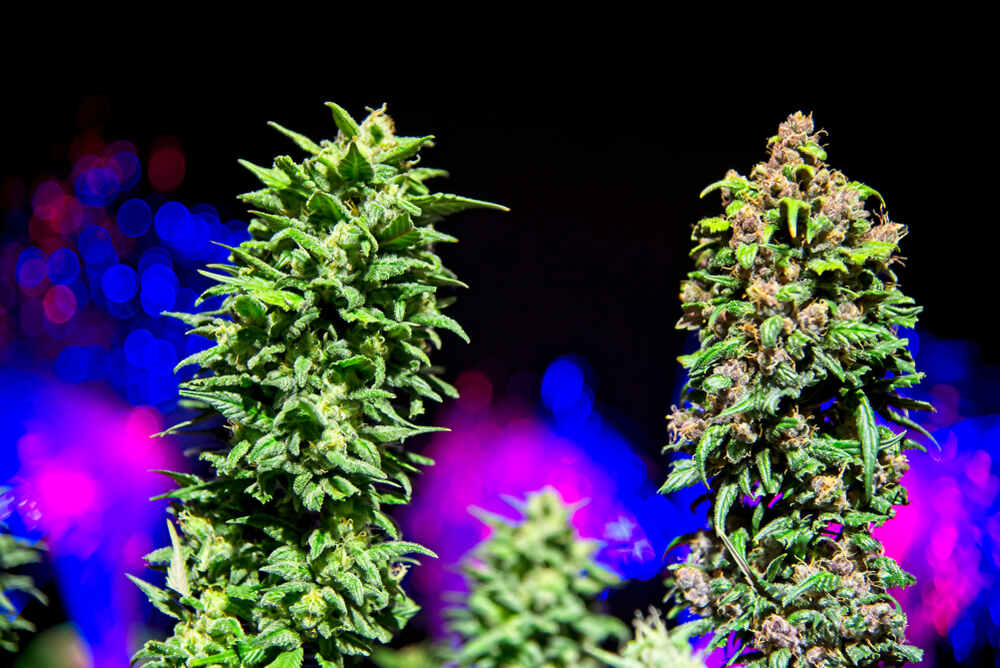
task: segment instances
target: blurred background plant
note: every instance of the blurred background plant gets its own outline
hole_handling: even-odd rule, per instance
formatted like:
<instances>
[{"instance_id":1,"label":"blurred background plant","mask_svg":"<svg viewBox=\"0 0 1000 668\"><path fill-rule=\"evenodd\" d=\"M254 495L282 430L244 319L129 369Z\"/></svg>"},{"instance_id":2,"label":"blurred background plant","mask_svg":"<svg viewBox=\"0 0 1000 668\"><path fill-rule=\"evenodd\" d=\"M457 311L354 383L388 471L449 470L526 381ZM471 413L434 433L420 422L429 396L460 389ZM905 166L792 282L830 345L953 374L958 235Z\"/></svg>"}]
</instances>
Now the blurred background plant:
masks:
<instances>
[{"instance_id":1,"label":"blurred background plant","mask_svg":"<svg viewBox=\"0 0 1000 668\"><path fill-rule=\"evenodd\" d=\"M931 271L900 270L903 287L925 307L920 331L904 333L927 379L912 396L933 402L939 412L920 419L944 447L939 460L918 456L904 479L914 501L876 535L919 584L898 594L910 619L909 641L927 650L923 666L992 665L1000 635L1000 509L996 460L1000 455L1000 358L974 285L987 284L998 231L982 223L970 199L954 198L965 182L959 172L938 172L935 188L915 188L905 164L976 164L979 152L935 141L965 119L960 108L921 106L905 96L886 101L879 112L900 122L891 135L853 104L809 97L775 100L736 113L730 107L664 110L653 134L645 124L606 124L594 135L593 116L526 114L526 110L589 108L560 90L529 98L442 94L393 90L296 92L255 102L252 112L229 103L245 93L220 85L124 86L96 97L47 82L9 107L0 177L0 483L10 485L17 503L10 521L14 534L45 539L51 550L35 578L51 605L19 602L41 633L23 641L19 666L122 666L144 639L166 630L123 573L143 570L142 555L167 541L162 505L146 502L170 482L149 469L184 470L187 441L146 437L179 419L173 363L209 342L182 336L183 324L150 315L163 309L186 310L206 284L195 269L224 255L208 238L235 245L245 236L244 212L233 197L251 184L235 160L266 117L321 135L329 123L320 102L330 96L358 108L392 100L396 122L437 134L434 164L455 171L448 188L510 205L508 217L485 213L461 231L462 250L445 249L445 261L473 287L453 308L474 342L441 355L462 396L428 418L453 430L427 438L421 451L438 463L415 482L413 503L398 517L405 534L441 555L411 571L405 584L424 607L398 645L443 636L441 593L464 586L455 565L487 532L465 509L471 504L516 519L501 498L552 486L568 504L590 499L571 519L580 536L605 541L596 558L626 582L604 596L608 610L624 621L662 599L662 554L669 540L703 522L686 508L698 491L663 499L654 492L665 474L663 407L675 403L682 376L674 358L695 345L670 329L676 318L674 287L687 270L690 224L709 213L693 197L725 162L736 168L757 159L762 136L793 107L815 111L818 125L836 133L838 158L863 182L878 183L896 218L912 228L905 252ZM285 148L279 138L265 138L248 158L259 163ZM960 219L970 226L966 235L940 233ZM724 649L705 658L707 667L723 665ZM457 125L451 110L464 104L467 123Z\"/></svg>"}]
</instances>

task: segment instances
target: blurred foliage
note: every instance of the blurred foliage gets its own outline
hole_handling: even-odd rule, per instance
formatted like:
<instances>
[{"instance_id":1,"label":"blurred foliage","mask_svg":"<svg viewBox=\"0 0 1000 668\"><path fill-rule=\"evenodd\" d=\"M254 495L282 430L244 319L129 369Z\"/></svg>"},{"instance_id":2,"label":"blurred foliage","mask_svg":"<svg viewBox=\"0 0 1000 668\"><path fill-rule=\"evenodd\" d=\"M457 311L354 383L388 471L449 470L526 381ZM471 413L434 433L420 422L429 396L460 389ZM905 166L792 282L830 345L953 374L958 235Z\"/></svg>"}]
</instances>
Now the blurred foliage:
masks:
<instances>
[{"instance_id":1,"label":"blurred foliage","mask_svg":"<svg viewBox=\"0 0 1000 668\"><path fill-rule=\"evenodd\" d=\"M10 515L10 503L13 501L6 488L0 488L0 648L9 652L17 651L19 644L19 632L31 632L35 630L34 624L19 615L20 611L8 595L15 593L32 596L43 604L47 602L44 594L37 588L29 575L17 573L19 567L41 561L44 546L11 534L6 521Z\"/></svg>"},{"instance_id":2,"label":"blurred foliage","mask_svg":"<svg viewBox=\"0 0 1000 668\"><path fill-rule=\"evenodd\" d=\"M461 646L456 657L460 666L474 665L484 668L506 666L584 667L600 665L583 650L585 645L596 646L611 638L624 639L629 633L621 620L593 612L593 598L617 582L618 577L597 564L593 558L599 547L598 541L580 539L568 522L571 512L553 488L527 496L527 501L509 500L524 515L521 522L513 523L502 517L475 508L476 513L493 531L470 555L464 569L471 590L463 605L449 610L450 627L459 637Z\"/></svg>"}]
</instances>

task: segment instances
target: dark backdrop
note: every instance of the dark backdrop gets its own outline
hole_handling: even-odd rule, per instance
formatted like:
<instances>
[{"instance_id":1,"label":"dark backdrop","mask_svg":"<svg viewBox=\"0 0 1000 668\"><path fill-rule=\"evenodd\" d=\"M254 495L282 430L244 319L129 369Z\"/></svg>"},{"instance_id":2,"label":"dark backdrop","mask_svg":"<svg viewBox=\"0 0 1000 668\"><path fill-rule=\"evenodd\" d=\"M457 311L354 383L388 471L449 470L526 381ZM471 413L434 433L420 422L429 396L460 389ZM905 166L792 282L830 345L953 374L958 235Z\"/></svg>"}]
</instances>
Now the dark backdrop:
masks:
<instances>
[{"instance_id":1,"label":"dark backdrop","mask_svg":"<svg viewBox=\"0 0 1000 668\"><path fill-rule=\"evenodd\" d=\"M445 346L441 360L456 371L486 361L498 375L517 368L540 369L556 355L572 351L583 355L595 370L598 398L642 427L656 450L663 438L663 416L671 402L683 336L672 328L678 314L678 283L689 268L690 224L719 210L717 195L699 201L698 192L733 167L743 173L764 157L766 140L790 111L813 111L817 126L827 130L829 163L884 194L891 218L911 228L901 247L908 261L900 273L904 289L926 307L920 324L940 337L973 339L984 348L986 363L999 361L992 344L993 299L1000 225L995 219L992 120L976 96L955 97L960 81L885 90L854 86L849 94L732 94L706 86L671 89L659 83L600 92L601 87L509 90L469 87L400 85L362 88L334 79L272 86L194 78L82 86L69 81L24 87L4 105L0 130L3 176L65 172L65 145L77 135L81 104L88 96L101 95L86 116L102 118L105 139L130 138L144 153L155 138L166 134L178 138L187 157L187 176L176 196L184 202L206 201L230 208L230 218L244 214L234 195L256 186L251 175L235 163L238 157L267 165L274 155L298 150L264 123L270 119L320 140L336 132L324 101L333 99L360 118L365 108L386 102L401 134L436 134L436 147L423 152L424 164L448 169L452 176L442 189L507 204L511 213L468 212L445 224L462 242L443 251L446 262L469 284L451 313L468 330L473 343Z\"/></svg>"}]
</instances>

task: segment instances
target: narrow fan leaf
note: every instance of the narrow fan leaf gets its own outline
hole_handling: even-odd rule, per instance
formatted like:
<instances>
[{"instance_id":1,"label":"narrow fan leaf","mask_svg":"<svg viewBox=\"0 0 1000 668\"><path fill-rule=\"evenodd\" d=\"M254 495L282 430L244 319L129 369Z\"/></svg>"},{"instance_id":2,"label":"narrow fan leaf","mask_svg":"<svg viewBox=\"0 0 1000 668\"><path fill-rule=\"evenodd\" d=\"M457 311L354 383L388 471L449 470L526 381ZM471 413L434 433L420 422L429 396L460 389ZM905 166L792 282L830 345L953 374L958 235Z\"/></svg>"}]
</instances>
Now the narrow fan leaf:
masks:
<instances>
[{"instance_id":1,"label":"narrow fan leaf","mask_svg":"<svg viewBox=\"0 0 1000 668\"><path fill-rule=\"evenodd\" d=\"M862 391L856 394L857 400L856 417L858 433L858 437L861 447L864 470L864 486L866 500L870 502L874 493L874 469L881 439L871 406L866 395Z\"/></svg>"}]
</instances>

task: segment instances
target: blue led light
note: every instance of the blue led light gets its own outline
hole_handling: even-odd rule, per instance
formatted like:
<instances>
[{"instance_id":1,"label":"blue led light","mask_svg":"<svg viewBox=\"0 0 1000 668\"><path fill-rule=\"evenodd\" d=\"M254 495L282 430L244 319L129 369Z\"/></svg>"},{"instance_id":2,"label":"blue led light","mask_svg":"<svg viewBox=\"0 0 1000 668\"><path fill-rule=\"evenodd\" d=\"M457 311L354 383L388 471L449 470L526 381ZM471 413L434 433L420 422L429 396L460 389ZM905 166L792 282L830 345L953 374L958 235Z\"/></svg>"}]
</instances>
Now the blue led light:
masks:
<instances>
[{"instance_id":1,"label":"blue led light","mask_svg":"<svg viewBox=\"0 0 1000 668\"><path fill-rule=\"evenodd\" d=\"M21 252L17 259L16 268L16 277L19 285L27 289L33 288L39 285L46 277L47 269L44 255L38 248L30 247Z\"/></svg>"},{"instance_id":2,"label":"blue led light","mask_svg":"<svg viewBox=\"0 0 1000 668\"><path fill-rule=\"evenodd\" d=\"M185 345L185 353L189 356L207 349L214 345L214 341L196 334L186 336Z\"/></svg>"},{"instance_id":3,"label":"blue led light","mask_svg":"<svg viewBox=\"0 0 1000 668\"><path fill-rule=\"evenodd\" d=\"M220 217L218 211L213 205L206 203L201 203L191 206L191 214L198 214L206 217L207 220L211 221L220 222Z\"/></svg>"},{"instance_id":4,"label":"blue led light","mask_svg":"<svg viewBox=\"0 0 1000 668\"><path fill-rule=\"evenodd\" d=\"M24 263L31 260L40 260L44 261L45 259L44 253L38 248L34 247L27 247L18 256L16 264L16 270L19 271Z\"/></svg>"},{"instance_id":5,"label":"blue led light","mask_svg":"<svg viewBox=\"0 0 1000 668\"><path fill-rule=\"evenodd\" d=\"M126 265L117 264L105 270L102 277L101 286L104 294L111 302L120 303L129 301L136 293L138 289L138 282L135 270Z\"/></svg>"},{"instance_id":6,"label":"blue led light","mask_svg":"<svg viewBox=\"0 0 1000 668\"><path fill-rule=\"evenodd\" d=\"M147 348L154 343L155 338L149 330L145 329L136 329L129 333L124 342L123 347L125 357L128 362L138 367L143 367Z\"/></svg>"},{"instance_id":7,"label":"blue led light","mask_svg":"<svg viewBox=\"0 0 1000 668\"><path fill-rule=\"evenodd\" d=\"M177 294L176 302L174 308L183 312L194 312L195 308L194 303L197 298L197 294L194 290L185 287L180 289Z\"/></svg>"},{"instance_id":8,"label":"blue led light","mask_svg":"<svg viewBox=\"0 0 1000 668\"><path fill-rule=\"evenodd\" d=\"M110 169L95 167L83 170L74 180L74 189L79 200L86 205L93 206L105 206L112 201L119 190L118 176Z\"/></svg>"},{"instance_id":9,"label":"blue led light","mask_svg":"<svg viewBox=\"0 0 1000 668\"><path fill-rule=\"evenodd\" d=\"M233 219L227 222L226 225L230 230L229 241L224 243L231 246L237 246L244 241L250 240L251 236L247 228L247 224L242 221Z\"/></svg>"},{"instance_id":10,"label":"blue led light","mask_svg":"<svg viewBox=\"0 0 1000 668\"><path fill-rule=\"evenodd\" d=\"M116 254L108 232L100 226L92 225L87 227L81 232L77 242L79 252L87 264L96 267L109 266L117 262Z\"/></svg>"},{"instance_id":11,"label":"blue led light","mask_svg":"<svg viewBox=\"0 0 1000 668\"><path fill-rule=\"evenodd\" d=\"M90 374L91 359L94 351L90 348L75 346L66 346L59 354L55 362L55 370L58 376L71 383L77 383L86 381Z\"/></svg>"},{"instance_id":12,"label":"blue led light","mask_svg":"<svg viewBox=\"0 0 1000 668\"><path fill-rule=\"evenodd\" d=\"M156 375L170 375L178 360L176 349L170 342L163 339L156 339L146 348L145 365L150 373Z\"/></svg>"},{"instance_id":13,"label":"blue led light","mask_svg":"<svg viewBox=\"0 0 1000 668\"><path fill-rule=\"evenodd\" d=\"M551 363L546 370L542 380L541 395L544 403L555 413L561 413L571 408L580 398L584 391L584 377L582 369L573 361L566 357L560 357Z\"/></svg>"},{"instance_id":14,"label":"blue led light","mask_svg":"<svg viewBox=\"0 0 1000 668\"><path fill-rule=\"evenodd\" d=\"M157 210L154 221L156 232L161 239L169 244L173 244L178 239L183 243L184 233L183 228L187 226L190 215L188 210L182 203L171 201L164 204Z\"/></svg>"},{"instance_id":15,"label":"blue led light","mask_svg":"<svg viewBox=\"0 0 1000 668\"><path fill-rule=\"evenodd\" d=\"M139 237L147 231L152 223L152 213L150 207L144 200L132 198L122 204L117 213L117 223L123 234L132 237Z\"/></svg>"},{"instance_id":16,"label":"blue led light","mask_svg":"<svg viewBox=\"0 0 1000 668\"><path fill-rule=\"evenodd\" d=\"M188 248L188 255L198 258L205 258L211 254L211 248L214 247L210 244L211 230L210 226L211 220L211 214L199 213L191 217L192 225L190 232L190 236L183 245Z\"/></svg>"},{"instance_id":17,"label":"blue led light","mask_svg":"<svg viewBox=\"0 0 1000 668\"><path fill-rule=\"evenodd\" d=\"M975 622L967 618L961 620L953 626L948 635L956 659L960 664L968 657L972 650L975 643L976 629Z\"/></svg>"},{"instance_id":18,"label":"blue led light","mask_svg":"<svg viewBox=\"0 0 1000 668\"><path fill-rule=\"evenodd\" d=\"M50 280L55 284L68 284L75 280L79 274L80 268L80 263L76 254L73 250L66 248L56 250L52 253L47 262L47 269Z\"/></svg>"},{"instance_id":19,"label":"blue led light","mask_svg":"<svg viewBox=\"0 0 1000 668\"><path fill-rule=\"evenodd\" d=\"M110 370L110 353L99 346L89 346L90 354L89 360L90 362L88 377L89 380L97 381L105 379L108 375Z\"/></svg>"},{"instance_id":20,"label":"blue led light","mask_svg":"<svg viewBox=\"0 0 1000 668\"><path fill-rule=\"evenodd\" d=\"M177 384L171 375L149 375L145 393L147 403L155 405L176 400L178 395L177 388Z\"/></svg>"},{"instance_id":21,"label":"blue led light","mask_svg":"<svg viewBox=\"0 0 1000 668\"><path fill-rule=\"evenodd\" d=\"M179 281L175 273L168 267L161 264L153 264L142 273L142 286L140 296L140 300L144 311L151 316L159 316L162 311L173 309L179 287Z\"/></svg>"},{"instance_id":22,"label":"blue led light","mask_svg":"<svg viewBox=\"0 0 1000 668\"><path fill-rule=\"evenodd\" d=\"M170 253L166 248L155 246L149 248L142 253L138 262L138 271L140 275L145 273L148 268L155 264L164 265L170 269L173 265Z\"/></svg>"}]
</instances>

